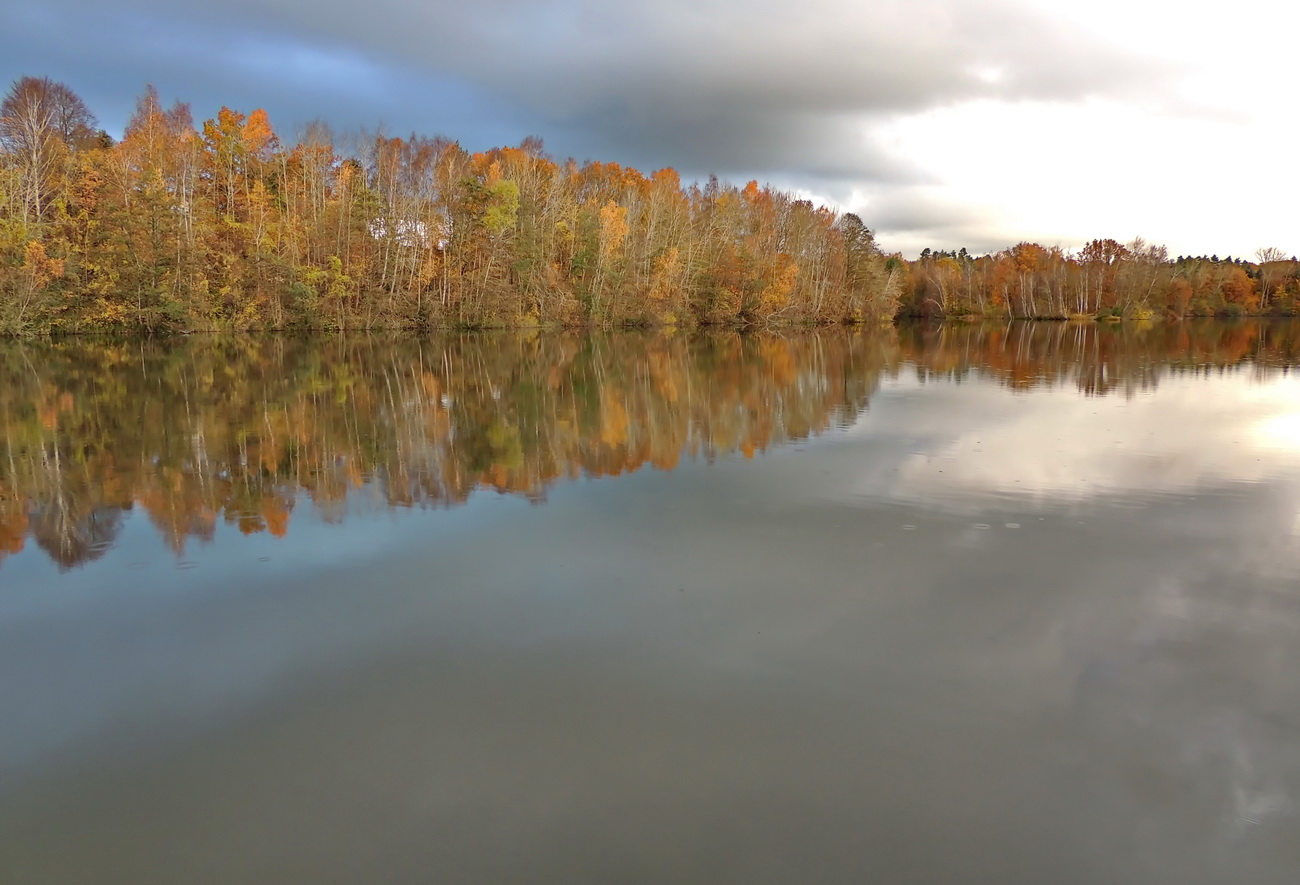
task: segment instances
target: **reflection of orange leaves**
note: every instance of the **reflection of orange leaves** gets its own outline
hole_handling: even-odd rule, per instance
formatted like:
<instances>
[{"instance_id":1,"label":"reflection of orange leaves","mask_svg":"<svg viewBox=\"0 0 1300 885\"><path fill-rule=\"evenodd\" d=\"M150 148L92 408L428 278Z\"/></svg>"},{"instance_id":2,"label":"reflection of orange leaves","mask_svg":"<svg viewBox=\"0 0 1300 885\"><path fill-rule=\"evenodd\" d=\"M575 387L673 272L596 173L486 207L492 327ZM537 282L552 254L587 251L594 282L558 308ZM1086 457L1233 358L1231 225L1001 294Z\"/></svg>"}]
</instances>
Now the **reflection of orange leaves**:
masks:
<instances>
[{"instance_id":1,"label":"reflection of orange leaves","mask_svg":"<svg viewBox=\"0 0 1300 885\"><path fill-rule=\"evenodd\" d=\"M279 538L286 536L291 511L279 497L267 497L261 504L260 512L268 530L272 536Z\"/></svg>"},{"instance_id":2,"label":"reflection of orange leaves","mask_svg":"<svg viewBox=\"0 0 1300 885\"><path fill-rule=\"evenodd\" d=\"M267 472L274 474L278 469L282 456L279 446L273 441L268 441L256 447L258 464Z\"/></svg>"},{"instance_id":3,"label":"reflection of orange leaves","mask_svg":"<svg viewBox=\"0 0 1300 885\"><path fill-rule=\"evenodd\" d=\"M681 449L680 445L671 443L664 450L655 454L651 460L652 465L656 468L669 471L674 469L679 465L681 454Z\"/></svg>"},{"instance_id":4,"label":"reflection of orange leaves","mask_svg":"<svg viewBox=\"0 0 1300 885\"><path fill-rule=\"evenodd\" d=\"M494 463L485 473L485 477L486 483L498 491L509 491L511 486L509 470L503 465L499 463Z\"/></svg>"},{"instance_id":5,"label":"reflection of orange leaves","mask_svg":"<svg viewBox=\"0 0 1300 885\"><path fill-rule=\"evenodd\" d=\"M146 490L140 496L140 502L152 522L159 530L169 548L178 554L183 553L186 539L191 535L204 540L212 539L215 531L217 512L210 504L199 498L200 490L192 487L182 490L184 476L178 474L172 481L170 491L161 485Z\"/></svg>"},{"instance_id":6,"label":"reflection of orange leaves","mask_svg":"<svg viewBox=\"0 0 1300 885\"><path fill-rule=\"evenodd\" d=\"M825 426L825 414L846 398L837 348L728 334L711 336L705 361L687 339L629 336L610 349L574 336L533 336L506 350L463 344L469 356L451 362L437 354L404 361L413 369L389 374L387 353L349 352L327 371L297 372L276 350L196 359L183 375L161 377L164 384L176 383L173 401L186 400L195 408L168 412L151 403L143 424L131 413L123 419L131 446L97 444L101 438L115 444L117 423L100 427L106 407L88 409L80 387L29 398L78 415L60 439L79 451L54 482L92 482L96 501L138 502L174 551L181 552L190 537L211 538L218 517L243 533L287 534L296 496L302 492L328 521L343 519L348 491L378 477L390 506L460 503L481 488L536 497L560 476L614 476L649 467L674 470L684 451L754 454L807 428ZM507 415L488 455L457 430L489 413ZM790 388L809 371L825 372L828 384ZM72 437L83 425L95 435L90 445ZM23 530L10 527L2 543L18 544ZM857 337L825 333L859 351ZM529 393L526 403L511 401L515 389ZM220 396L195 396L191 383ZM483 372L459 371L463 364L481 365Z\"/></svg>"},{"instance_id":7,"label":"reflection of orange leaves","mask_svg":"<svg viewBox=\"0 0 1300 885\"><path fill-rule=\"evenodd\" d=\"M789 384L794 380L795 372L794 363L788 340L777 338L761 340L759 347L759 352L774 383L781 385Z\"/></svg>"},{"instance_id":8,"label":"reflection of orange leaves","mask_svg":"<svg viewBox=\"0 0 1300 885\"><path fill-rule=\"evenodd\" d=\"M676 403L679 397L679 391L676 379L676 375L666 357L656 355L652 360L650 371L657 391L664 401L670 404Z\"/></svg>"},{"instance_id":9,"label":"reflection of orange leaves","mask_svg":"<svg viewBox=\"0 0 1300 885\"><path fill-rule=\"evenodd\" d=\"M51 431L57 429L60 412L56 404L45 404L37 408L37 412L40 423L44 429Z\"/></svg>"},{"instance_id":10,"label":"reflection of orange leaves","mask_svg":"<svg viewBox=\"0 0 1300 885\"><path fill-rule=\"evenodd\" d=\"M429 401L435 401L439 400L441 393L441 387L438 378L427 371L420 374L420 381L422 390Z\"/></svg>"},{"instance_id":11,"label":"reflection of orange leaves","mask_svg":"<svg viewBox=\"0 0 1300 885\"><path fill-rule=\"evenodd\" d=\"M621 400L612 396L606 396L602 402L599 436L601 443L608 446L617 446L627 442L629 425L627 412Z\"/></svg>"},{"instance_id":12,"label":"reflection of orange leaves","mask_svg":"<svg viewBox=\"0 0 1300 885\"><path fill-rule=\"evenodd\" d=\"M20 509L8 515L0 516L0 552L14 554L22 551L29 526L28 516L24 510Z\"/></svg>"}]
</instances>

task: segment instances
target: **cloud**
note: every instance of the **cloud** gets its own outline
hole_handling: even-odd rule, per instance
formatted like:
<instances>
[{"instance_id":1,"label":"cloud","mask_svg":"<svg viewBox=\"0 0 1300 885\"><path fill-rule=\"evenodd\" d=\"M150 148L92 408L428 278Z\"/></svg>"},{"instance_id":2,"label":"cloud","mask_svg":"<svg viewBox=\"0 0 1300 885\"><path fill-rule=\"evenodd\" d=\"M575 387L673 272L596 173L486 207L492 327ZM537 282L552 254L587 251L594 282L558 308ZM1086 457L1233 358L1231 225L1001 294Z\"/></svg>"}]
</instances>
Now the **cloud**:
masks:
<instances>
[{"instance_id":1,"label":"cloud","mask_svg":"<svg viewBox=\"0 0 1300 885\"><path fill-rule=\"evenodd\" d=\"M54 0L37 13L11 13L11 56L29 65L43 57L56 67L84 71L86 81L105 76L136 95L146 79L169 92L197 97L226 88L243 94L251 79L278 102L273 112L293 119L317 116L325 94L340 100L344 125L374 123L363 117L368 107L406 128L443 129L459 137L458 125L483 110L465 101L420 101L420 87L489 99L504 116L537 127L559 147L584 156L592 144L651 166L674 165L696 171L804 172L816 177L850 176L885 179L915 177L902 163L888 162L860 136L863 117L917 111L974 97L1067 99L1131 88L1159 73L1138 58L1070 38L1046 16L1001 0L971 3L948 0L862 4L815 0L793 14L788 4L683 0L622 6L578 0L411 3L407 0L370 0L362 13L351 3L298 0L246 0L180 9L161 0L126 0L109 11L83 0ZM18 52L34 30L47 36L39 52Z\"/></svg>"},{"instance_id":2,"label":"cloud","mask_svg":"<svg viewBox=\"0 0 1300 885\"><path fill-rule=\"evenodd\" d=\"M939 184L922 182L913 184L887 185L873 189L870 194L857 192L841 202L865 219L889 249L915 253L924 248L953 244L966 247L972 254L998 251L1011 244L1004 223L991 207L970 205L954 199Z\"/></svg>"},{"instance_id":3,"label":"cloud","mask_svg":"<svg viewBox=\"0 0 1300 885\"><path fill-rule=\"evenodd\" d=\"M264 106L282 134L318 117L343 130L381 126L386 132L448 135L477 150L539 134L555 156L622 162L648 171L672 165L689 181L713 173L738 183L751 177L806 194L823 194L842 208L859 211L890 247L913 252L926 245L992 250L1024 238L1066 243L1111 233L1083 215L1102 191L1059 176L1059 168L1082 168L1075 159L1054 168L1062 191L1044 208L1043 189L1031 175L1008 174L1007 169L1072 149L1079 136L1089 143L1099 177L1136 169L1120 129L1072 122L1075 109L1126 106L1143 118L1190 115L1185 62L1170 50L1153 57L1146 42L1040 0L810 0L797 9L773 0L679 0L623 5L581 0L484 0L477 2L370 0L362 8L337 0L245 0L178 6L161 0L118 0L109 8L89 0L51 0L0 10L0 76L50 75L81 93L111 132L120 130L145 83L192 104L200 121L225 104L245 111ZM1187 214L1128 224L1159 241ZM1041 126L1049 124L1069 138L1044 144ZM1143 198L1153 216L1163 210L1161 195ZM1120 113L1115 126L1151 127ZM1109 220L1116 215L1109 199L1101 208ZM1164 19L1147 17L1148 31Z\"/></svg>"},{"instance_id":4,"label":"cloud","mask_svg":"<svg viewBox=\"0 0 1300 885\"><path fill-rule=\"evenodd\" d=\"M1209 492L1217 488L1268 486L1286 490L1292 503L1300 496L1300 486L1290 480L1300 456L1300 414L1295 411L1300 385L1294 377L1234 371L1215 380L1229 394L1207 406L1202 378L1175 374L1157 375L1158 396L1147 388L1141 409L1135 411L1128 396L1081 398L1060 396L1049 388L1019 392L1014 400L999 390L970 393L907 426L932 440L927 452L913 454L901 464L889 494L899 500L935 502L959 511L976 510L994 501L1057 506L1064 502L1106 498L1121 500ZM962 422L961 432L951 432L953 422ZM1026 399L1036 400L1033 409L1026 408Z\"/></svg>"}]
</instances>

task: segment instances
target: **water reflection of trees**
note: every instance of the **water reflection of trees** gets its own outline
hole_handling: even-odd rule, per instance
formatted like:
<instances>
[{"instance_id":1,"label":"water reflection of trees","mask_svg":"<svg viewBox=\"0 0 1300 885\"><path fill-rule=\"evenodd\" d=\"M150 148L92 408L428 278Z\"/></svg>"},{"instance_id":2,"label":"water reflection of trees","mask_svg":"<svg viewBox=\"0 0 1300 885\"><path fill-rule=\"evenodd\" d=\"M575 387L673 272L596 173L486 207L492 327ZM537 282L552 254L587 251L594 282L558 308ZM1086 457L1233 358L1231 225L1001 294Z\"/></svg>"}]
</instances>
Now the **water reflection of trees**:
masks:
<instances>
[{"instance_id":1,"label":"water reflection of trees","mask_svg":"<svg viewBox=\"0 0 1300 885\"><path fill-rule=\"evenodd\" d=\"M483 488L538 498L564 477L617 475L649 465L670 470L681 458L757 452L850 420L866 406L882 375L911 367L926 376L993 375L1012 388L1063 382L1092 393L1133 390L1156 383L1160 373L1240 366L1292 366L1300 362L1300 324L1214 324L1141 328L1088 325L918 326L876 331L828 330L785 336L627 334L614 336L550 333L417 339L342 338L311 340L278 337L114 342L65 341L0 347L0 560L33 541L63 568L100 557L119 534L125 511L140 509L178 555L190 539L210 539L221 521L248 533L285 534L294 508L307 500L327 519L342 520L354 491L365 486L390 506L452 506Z\"/></svg>"},{"instance_id":2,"label":"water reflection of trees","mask_svg":"<svg viewBox=\"0 0 1300 885\"><path fill-rule=\"evenodd\" d=\"M1128 324L1083 323L917 324L899 327L899 354L925 377L960 378L975 372L991 376L1015 390L1048 385L1071 385L1088 394L1132 393L1155 386L1161 376L1170 373L1204 372L1244 366L1261 375L1300 364L1300 324L1290 320L1228 322L1210 320L1181 323Z\"/></svg>"},{"instance_id":3,"label":"water reflection of trees","mask_svg":"<svg viewBox=\"0 0 1300 885\"><path fill-rule=\"evenodd\" d=\"M828 331L791 337L539 334L391 340L373 338L306 340L288 338L58 343L0 347L0 557L19 551L30 537L64 568L96 558L114 541L126 510L140 509L178 555L190 538L211 539L220 520L247 533L285 534L293 508L307 499L328 519L342 519L352 492L366 485L391 506L450 506L485 488L538 498L562 477L616 475L648 465L671 469L681 457L754 452L817 432L863 409L881 371L897 362L893 338Z\"/></svg>"}]
</instances>

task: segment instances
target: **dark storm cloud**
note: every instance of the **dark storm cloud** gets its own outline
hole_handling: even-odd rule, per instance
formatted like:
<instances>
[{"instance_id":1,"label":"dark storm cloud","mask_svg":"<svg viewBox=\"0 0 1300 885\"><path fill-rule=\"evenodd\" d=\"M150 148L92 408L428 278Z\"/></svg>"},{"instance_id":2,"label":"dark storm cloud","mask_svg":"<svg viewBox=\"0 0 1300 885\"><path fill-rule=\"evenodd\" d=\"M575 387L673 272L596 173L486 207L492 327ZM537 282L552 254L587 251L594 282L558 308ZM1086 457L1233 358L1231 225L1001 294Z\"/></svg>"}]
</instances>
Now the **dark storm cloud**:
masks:
<instances>
[{"instance_id":1,"label":"dark storm cloud","mask_svg":"<svg viewBox=\"0 0 1300 885\"><path fill-rule=\"evenodd\" d=\"M228 0L225 4L179 8L168 0L120 0L108 11L99 0L55 0L4 14L0 54L30 73L78 75L73 86L86 94L137 95L145 80L201 104L210 94L231 105L256 88L280 118L303 119L321 115L355 126L387 118L396 128L441 129L451 134L487 100L512 121L564 136L554 147L583 156L589 143L650 166L673 164L687 169L802 171L817 177L898 178L908 172L872 149L848 119L920 110L975 97L1072 99L1127 90L1159 73L1136 59L1075 39L1042 16L1003 0L846 3L816 0L801 5L684 0L622 6L582 0L447 2L304 0Z\"/></svg>"},{"instance_id":2,"label":"dark storm cloud","mask_svg":"<svg viewBox=\"0 0 1300 885\"><path fill-rule=\"evenodd\" d=\"M557 135L555 143L587 145L578 158L614 158L648 170L668 165L700 175L711 173L774 176L796 172L804 187L844 184L866 177L874 179L913 179L919 173L903 160L892 155L870 137L861 121L832 115L723 107L713 114L680 123L658 116L648 117L613 107L548 128L548 139Z\"/></svg>"}]
</instances>

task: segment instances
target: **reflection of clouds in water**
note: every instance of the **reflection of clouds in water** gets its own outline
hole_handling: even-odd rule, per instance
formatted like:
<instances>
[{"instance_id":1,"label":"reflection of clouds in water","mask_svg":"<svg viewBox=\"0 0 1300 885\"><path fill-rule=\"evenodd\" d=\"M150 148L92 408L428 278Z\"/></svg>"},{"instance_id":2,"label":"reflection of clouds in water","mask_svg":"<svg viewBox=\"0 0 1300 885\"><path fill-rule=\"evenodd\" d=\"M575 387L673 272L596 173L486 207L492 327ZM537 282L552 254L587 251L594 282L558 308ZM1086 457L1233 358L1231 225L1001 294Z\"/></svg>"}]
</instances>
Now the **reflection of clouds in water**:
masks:
<instances>
[{"instance_id":1,"label":"reflection of clouds in water","mask_svg":"<svg viewBox=\"0 0 1300 885\"><path fill-rule=\"evenodd\" d=\"M1203 766L1207 772L1216 772L1221 779L1224 800L1223 825L1229 839L1242 839L1253 835L1251 831L1289 825L1287 818L1294 812L1295 800L1288 788L1294 781L1295 772L1290 769L1286 757L1266 750L1275 744L1266 735L1268 726L1250 717L1232 716L1224 719L1217 728L1208 728L1190 761Z\"/></svg>"},{"instance_id":2,"label":"reflection of clouds in water","mask_svg":"<svg viewBox=\"0 0 1300 885\"><path fill-rule=\"evenodd\" d=\"M893 497L930 502L987 495L1078 500L1109 494L1186 493L1211 484L1261 482L1300 466L1300 437L1295 445L1279 445L1289 427L1300 422L1293 410L1300 399L1300 379L1288 378L1261 383L1244 376L1229 375L1212 379L1166 378L1159 389L1134 399L1066 397L1058 390L1043 390L986 400L987 412L976 424L963 414L954 435L945 442L942 425L934 428L935 447L912 454L901 466Z\"/></svg>"},{"instance_id":3,"label":"reflection of clouds in water","mask_svg":"<svg viewBox=\"0 0 1300 885\"><path fill-rule=\"evenodd\" d=\"M1221 810L1223 833L1232 840L1248 839L1254 831L1266 832L1293 825L1300 781L1300 759L1287 736L1293 732L1295 693L1291 662L1300 639L1300 615L1292 582L1245 578L1225 563L1221 569L1197 570L1184 565L1182 578L1163 581L1144 595L1139 642L1148 648L1149 660L1137 671L1138 703L1158 713L1169 745L1180 747L1177 763L1200 778Z\"/></svg>"},{"instance_id":4,"label":"reflection of clouds in water","mask_svg":"<svg viewBox=\"0 0 1300 885\"><path fill-rule=\"evenodd\" d=\"M1292 799L1279 785L1265 781L1260 783L1251 764L1249 755L1242 753L1242 765L1237 768L1238 777L1233 786L1233 801L1234 811L1231 825L1237 836L1243 835L1246 830L1266 824L1279 815L1289 812L1294 804Z\"/></svg>"},{"instance_id":5,"label":"reflection of clouds in water","mask_svg":"<svg viewBox=\"0 0 1300 885\"><path fill-rule=\"evenodd\" d=\"M1137 593L1112 596L1105 607L1078 609L1085 622L1074 625L1075 650L1084 661L1077 687L1081 726L1098 765L1099 776L1140 801L1155 801L1177 788L1185 807L1207 812L1199 824L1174 812L1152 825L1176 834L1181 828L1198 827L1200 837L1225 844L1260 838L1273 839L1293 826L1300 786L1300 760L1293 743L1295 687L1291 676L1300 619L1281 617L1291 608L1275 586L1238 592L1227 572L1213 574L1183 566L1181 576L1166 575Z\"/></svg>"},{"instance_id":6,"label":"reflection of clouds in water","mask_svg":"<svg viewBox=\"0 0 1300 885\"><path fill-rule=\"evenodd\" d=\"M885 387L855 432L882 452L895 445L897 473L860 471L855 493L959 517L946 539L970 563L957 579L978 582L980 574L1006 575L1013 586L1036 574L1044 593L1017 601L1025 621L997 643L1027 655L1025 667L1040 675L1058 666L1069 693L1069 725L1080 737L1097 788L1135 806L1158 806L1177 795L1178 805L1150 818L1147 844L1215 843L1222 850L1253 850L1294 828L1300 805L1300 757L1295 750L1295 650L1300 642L1300 445L1287 443L1286 430L1300 400L1300 378L1258 379L1232 371L1210 376L1162 375L1159 385L1134 397L1086 397L1060 387L1010 393L978 378L956 386L909 384L906 378ZM1019 519L1026 532L1003 530L1006 518ZM1062 532L1075 535L1075 546L1061 544Z\"/></svg>"},{"instance_id":7,"label":"reflection of clouds in water","mask_svg":"<svg viewBox=\"0 0 1300 885\"><path fill-rule=\"evenodd\" d=\"M1256 434L1262 444L1267 446L1300 451L1300 412L1292 412L1269 419L1257 428Z\"/></svg>"}]
</instances>

